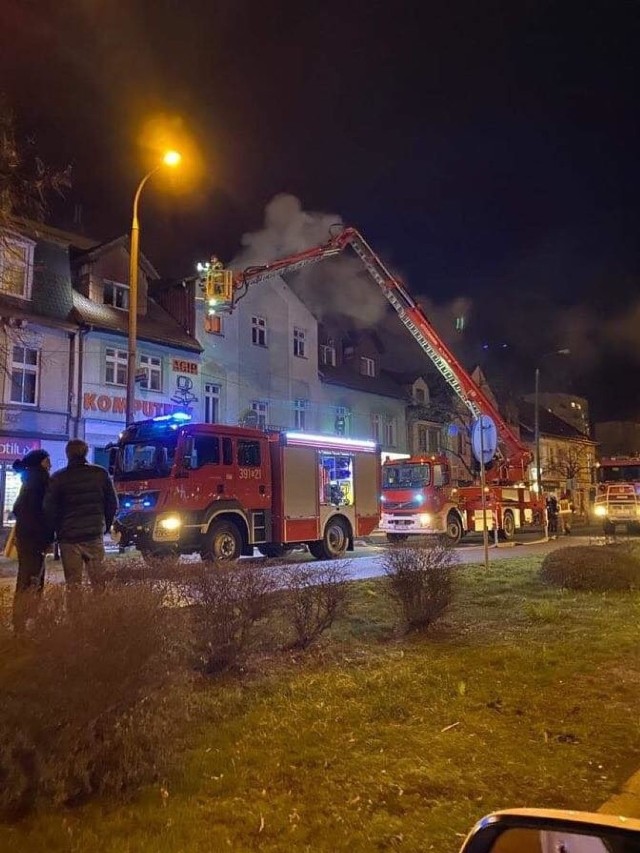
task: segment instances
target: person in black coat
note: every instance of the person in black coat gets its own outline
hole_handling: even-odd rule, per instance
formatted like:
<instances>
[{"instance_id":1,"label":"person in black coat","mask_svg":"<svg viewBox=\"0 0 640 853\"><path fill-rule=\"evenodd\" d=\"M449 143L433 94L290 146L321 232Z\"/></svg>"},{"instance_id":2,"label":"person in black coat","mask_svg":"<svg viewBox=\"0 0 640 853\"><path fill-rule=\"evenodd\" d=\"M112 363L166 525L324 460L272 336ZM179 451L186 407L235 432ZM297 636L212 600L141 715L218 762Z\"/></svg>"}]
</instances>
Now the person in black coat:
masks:
<instances>
[{"instance_id":1,"label":"person in black coat","mask_svg":"<svg viewBox=\"0 0 640 853\"><path fill-rule=\"evenodd\" d=\"M43 510L43 503L49 480L49 472L51 465L49 454L43 450L30 451L22 460L17 460L13 466L14 470L21 474L23 483L13 509L16 522L15 534L18 557L18 570L13 610L13 623L16 634L24 631L29 617L35 615L44 584L45 570L45 553L53 538Z\"/></svg>"}]
</instances>

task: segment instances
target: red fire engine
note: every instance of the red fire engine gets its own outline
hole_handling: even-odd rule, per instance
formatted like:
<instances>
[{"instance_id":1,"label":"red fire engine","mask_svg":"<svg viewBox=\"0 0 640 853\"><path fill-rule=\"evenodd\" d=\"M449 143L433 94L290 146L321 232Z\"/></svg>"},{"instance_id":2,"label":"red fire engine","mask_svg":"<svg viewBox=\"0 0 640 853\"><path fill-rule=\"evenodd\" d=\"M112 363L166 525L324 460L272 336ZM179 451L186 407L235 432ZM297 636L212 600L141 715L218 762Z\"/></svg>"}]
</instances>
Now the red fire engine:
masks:
<instances>
[{"instance_id":1,"label":"red fire engine","mask_svg":"<svg viewBox=\"0 0 640 853\"><path fill-rule=\"evenodd\" d=\"M387 268L356 229L346 228L323 245L298 254L238 272L223 269L217 259L203 269L203 274L208 314L213 317L217 312L230 311L248 287L284 273L292 273L304 267L338 255L350 247L360 259L369 275L379 287L407 329L474 417L487 414L497 426L498 454L486 473L487 525L506 538L512 538L516 530L542 519L541 502L526 485L531 454L504 420L491 401L474 382L439 336L424 313L403 285ZM483 529L480 485L455 487L450 481L450 466L446 456L422 456L384 464L382 490L383 509L380 524L390 538L400 538L412 534L445 533L454 542L467 532Z\"/></svg>"},{"instance_id":2,"label":"red fire engine","mask_svg":"<svg viewBox=\"0 0 640 853\"><path fill-rule=\"evenodd\" d=\"M605 534L614 534L617 525L624 525L629 533L640 530L640 456L633 457L610 457L601 459L596 468L597 485L593 513L602 522Z\"/></svg>"},{"instance_id":3,"label":"red fire engine","mask_svg":"<svg viewBox=\"0 0 640 853\"><path fill-rule=\"evenodd\" d=\"M122 547L133 544L146 555L200 553L203 559L228 560L253 553L254 546L267 557L278 557L296 545L305 544L317 559L331 559L353 549L354 538L370 534L378 523L380 478L378 449L375 442L291 432L270 433L255 429L217 424L192 424L188 415L180 413L134 423L125 429L111 453L111 467L119 497L119 511L113 527Z\"/></svg>"}]
</instances>

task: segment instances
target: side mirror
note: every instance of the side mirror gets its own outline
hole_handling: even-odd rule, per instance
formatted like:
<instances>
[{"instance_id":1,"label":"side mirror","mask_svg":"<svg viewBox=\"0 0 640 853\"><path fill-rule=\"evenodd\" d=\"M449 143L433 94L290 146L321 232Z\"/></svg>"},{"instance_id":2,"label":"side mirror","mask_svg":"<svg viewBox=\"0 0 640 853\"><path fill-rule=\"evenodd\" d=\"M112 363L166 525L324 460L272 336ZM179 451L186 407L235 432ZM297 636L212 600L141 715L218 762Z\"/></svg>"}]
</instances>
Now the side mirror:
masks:
<instances>
[{"instance_id":1,"label":"side mirror","mask_svg":"<svg viewBox=\"0 0 640 853\"><path fill-rule=\"evenodd\" d=\"M191 454L185 454L183 457L182 462L183 469L190 470L192 466L192 458Z\"/></svg>"},{"instance_id":2,"label":"side mirror","mask_svg":"<svg viewBox=\"0 0 640 853\"><path fill-rule=\"evenodd\" d=\"M640 850L640 821L616 816L583 812L528 809L492 813L482 819L473 829L462 846L460 853L632 853Z\"/></svg>"},{"instance_id":3,"label":"side mirror","mask_svg":"<svg viewBox=\"0 0 640 853\"><path fill-rule=\"evenodd\" d=\"M108 447L108 472L112 477L115 473L118 449L117 447Z\"/></svg>"}]
</instances>

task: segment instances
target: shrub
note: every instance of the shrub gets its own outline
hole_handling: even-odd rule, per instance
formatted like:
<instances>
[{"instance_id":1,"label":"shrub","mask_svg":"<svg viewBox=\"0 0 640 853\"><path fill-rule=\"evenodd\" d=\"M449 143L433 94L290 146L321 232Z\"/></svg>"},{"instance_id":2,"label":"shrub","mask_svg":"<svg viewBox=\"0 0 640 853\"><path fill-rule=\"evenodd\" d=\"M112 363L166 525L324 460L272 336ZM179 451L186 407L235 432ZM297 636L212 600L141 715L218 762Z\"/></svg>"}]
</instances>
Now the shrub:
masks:
<instances>
[{"instance_id":1,"label":"shrub","mask_svg":"<svg viewBox=\"0 0 640 853\"><path fill-rule=\"evenodd\" d=\"M24 814L43 802L55 805L76 803L98 794L122 794L133 787L158 778L167 767L175 744L171 736L172 724L184 714L184 664L187 641L184 612L163 607L163 591L141 586L82 594L80 612L72 619L67 618L62 587L47 590L37 619L27 636L16 641L5 624L0 639L0 810L6 817Z\"/></svg>"},{"instance_id":2,"label":"shrub","mask_svg":"<svg viewBox=\"0 0 640 853\"><path fill-rule=\"evenodd\" d=\"M325 565L291 564L280 567L281 582L284 588L281 598L283 616L293 630L294 638L289 647L303 649L308 647L324 632L332 625L336 617L345 607L348 595L347 576L348 561L334 562Z\"/></svg>"},{"instance_id":3,"label":"shrub","mask_svg":"<svg viewBox=\"0 0 640 853\"><path fill-rule=\"evenodd\" d=\"M211 673L229 668L252 646L255 625L275 609L274 593L278 587L278 574L270 564L241 561L236 563L225 562L201 564L194 574L183 581L186 594L194 603L194 626L200 663L205 672Z\"/></svg>"},{"instance_id":4,"label":"shrub","mask_svg":"<svg viewBox=\"0 0 640 853\"><path fill-rule=\"evenodd\" d=\"M640 559L635 551L622 544L599 546L577 546L560 548L546 555L542 564L540 574L542 581L550 585L575 590L588 590L599 591L640 589Z\"/></svg>"},{"instance_id":5,"label":"shrub","mask_svg":"<svg viewBox=\"0 0 640 853\"><path fill-rule=\"evenodd\" d=\"M430 537L415 546L392 546L387 550L384 560L384 568L391 596L396 600L401 609L406 629L410 630L427 628L442 616L453 600L453 575L457 562L455 552L444 538Z\"/></svg>"}]
</instances>

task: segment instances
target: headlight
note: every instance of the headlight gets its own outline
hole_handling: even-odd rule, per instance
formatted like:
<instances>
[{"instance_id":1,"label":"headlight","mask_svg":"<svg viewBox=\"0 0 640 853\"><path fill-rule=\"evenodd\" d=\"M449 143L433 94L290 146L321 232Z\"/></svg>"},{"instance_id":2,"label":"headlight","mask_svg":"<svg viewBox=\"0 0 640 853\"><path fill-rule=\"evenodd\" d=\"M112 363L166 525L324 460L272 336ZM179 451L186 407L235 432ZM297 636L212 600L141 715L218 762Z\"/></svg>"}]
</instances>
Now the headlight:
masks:
<instances>
[{"instance_id":1,"label":"headlight","mask_svg":"<svg viewBox=\"0 0 640 853\"><path fill-rule=\"evenodd\" d=\"M175 531L180 527L182 523L181 519L177 516L169 516L159 520L158 525L162 530L169 531Z\"/></svg>"},{"instance_id":2,"label":"headlight","mask_svg":"<svg viewBox=\"0 0 640 853\"><path fill-rule=\"evenodd\" d=\"M417 503L420 504L424 502L424 496L420 493L416 493L414 498Z\"/></svg>"},{"instance_id":3,"label":"headlight","mask_svg":"<svg viewBox=\"0 0 640 853\"><path fill-rule=\"evenodd\" d=\"M607 510L605 506L603 505L597 505L594 510L594 514L599 517L603 517L607 515Z\"/></svg>"},{"instance_id":4,"label":"headlight","mask_svg":"<svg viewBox=\"0 0 640 853\"><path fill-rule=\"evenodd\" d=\"M431 522L431 515L427 513L422 513L418 515L419 522L421 526L429 526Z\"/></svg>"}]
</instances>

